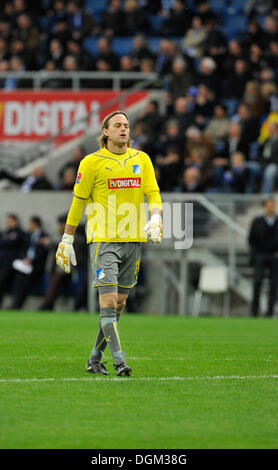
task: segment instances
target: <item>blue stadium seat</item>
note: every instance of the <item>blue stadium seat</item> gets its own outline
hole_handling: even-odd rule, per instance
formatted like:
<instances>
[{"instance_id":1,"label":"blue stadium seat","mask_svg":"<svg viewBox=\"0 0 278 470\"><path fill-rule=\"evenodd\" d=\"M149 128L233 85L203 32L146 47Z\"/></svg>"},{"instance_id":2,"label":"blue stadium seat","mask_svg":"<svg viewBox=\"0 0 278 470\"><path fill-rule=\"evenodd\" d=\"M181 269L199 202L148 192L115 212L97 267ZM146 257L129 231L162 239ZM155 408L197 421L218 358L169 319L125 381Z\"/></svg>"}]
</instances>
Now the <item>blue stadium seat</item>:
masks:
<instances>
[{"instance_id":1,"label":"blue stadium seat","mask_svg":"<svg viewBox=\"0 0 278 470\"><path fill-rule=\"evenodd\" d=\"M159 34L163 25L164 21L165 21L161 16L157 15L149 14L148 17L149 22L151 26L152 30L155 34L157 33Z\"/></svg>"},{"instance_id":2,"label":"blue stadium seat","mask_svg":"<svg viewBox=\"0 0 278 470\"><path fill-rule=\"evenodd\" d=\"M132 43L133 39L132 37L120 38L119 37L113 39L112 44L114 52L115 52L120 56L126 55L131 51L132 47Z\"/></svg>"},{"instance_id":3,"label":"blue stadium seat","mask_svg":"<svg viewBox=\"0 0 278 470\"><path fill-rule=\"evenodd\" d=\"M215 12L220 13L220 14L224 12L227 8L226 0L210 0L210 3L212 8Z\"/></svg>"},{"instance_id":4,"label":"blue stadium seat","mask_svg":"<svg viewBox=\"0 0 278 470\"><path fill-rule=\"evenodd\" d=\"M133 38L114 38L112 41L112 48L115 52L121 56L125 55L129 53L132 47L132 42ZM92 55L96 55L98 52L98 42L99 38L89 37L91 38L86 38L83 43L83 45Z\"/></svg>"},{"instance_id":5,"label":"blue stadium seat","mask_svg":"<svg viewBox=\"0 0 278 470\"><path fill-rule=\"evenodd\" d=\"M222 21L222 28L221 28L226 37L229 39L236 37L238 34L246 32L247 26L247 17L242 14L231 14L227 13L223 16Z\"/></svg>"},{"instance_id":6,"label":"blue stadium seat","mask_svg":"<svg viewBox=\"0 0 278 470\"><path fill-rule=\"evenodd\" d=\"M229 8L230 7L234 8L237 12L243 12L246 4L247 3L246 0L230 0L229 4Z\"/></svg>"},{"instance_id":7,"label":"blue stadium seat","mask_svg":"<svg viewBox=\"0 0 278 470\"><path fill-rule=\"evenodd\" d=\"M152 37L148 39L148 44L149 48L153 53L157 53L159 45L160 42L162 38L160 37Z\"/></svg>"},{"instance_id":8,"label":"blue stadium seat","mask_svg":"<svg viewBox=\"0 0 278 470\"><path fill-rule=\"evenodd\" d=\"M98 51L98 40L97 38L89 37L91 38L86 38L83 43L84 48L93 55L96 55Z\"/></svg>"},{"instance_id":9,"label":"blue stadium seat","mask_svg":"<svg viewBox=\"0 0 278 470\"><path fill-rule=\"evenodd\" d=\"M86 0L85 3L85 8L93 12L99 12L106 9L107 4L107 0Z\"/></svg>"}]
</instances>

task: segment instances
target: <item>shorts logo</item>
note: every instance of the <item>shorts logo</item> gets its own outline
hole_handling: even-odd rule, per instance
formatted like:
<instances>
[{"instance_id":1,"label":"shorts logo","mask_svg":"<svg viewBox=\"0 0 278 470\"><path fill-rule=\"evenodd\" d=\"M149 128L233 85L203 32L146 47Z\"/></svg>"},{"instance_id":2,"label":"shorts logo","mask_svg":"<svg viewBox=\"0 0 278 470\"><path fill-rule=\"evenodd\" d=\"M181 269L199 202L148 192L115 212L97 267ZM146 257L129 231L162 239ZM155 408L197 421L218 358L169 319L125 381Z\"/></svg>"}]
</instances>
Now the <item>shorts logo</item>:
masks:
<instances>
[{"instance_id":1,"label":"shorts logo","mask_svg":"<svg viewBox=\"0 0 278 470\"><path fill-rule=\"evenodd\" d=\"M79 184L82 176L82 173L80 172L78 172L76 180L76 184Z\"/></svg>"},{"instance_id":2,"label":"shorts logo","mask_svg":"<svg viewBox=\"0 0 278 470\"><path fill-rule=\"evenodd\" d=\"M113 189L132 188L140 188L141 186L141 178L115 178L111 179L108 179L108 189Z\"/></svg>"},{"instance_id":3,"label":"shorts logo","mask_svg":"<svg viewBox=\"0 0 278 470\"><path fill-rule=\"evenodd\" d=\"M97 279L101 280L102 279L105 277L104 270L102 269L97 269L96 271L96 275Z\"/></svg>"},{"instance_id":4,"label":"shorts logo","mask_svg":"<svg viewBox=\"0 0 278 470\"><path fill-rule=\"evenodd\" d=\"M142 173L141 172L141 170L140 165L136 164L131 166L133 167L133 173L138 174Z\"/></svg>"}]
</instances>

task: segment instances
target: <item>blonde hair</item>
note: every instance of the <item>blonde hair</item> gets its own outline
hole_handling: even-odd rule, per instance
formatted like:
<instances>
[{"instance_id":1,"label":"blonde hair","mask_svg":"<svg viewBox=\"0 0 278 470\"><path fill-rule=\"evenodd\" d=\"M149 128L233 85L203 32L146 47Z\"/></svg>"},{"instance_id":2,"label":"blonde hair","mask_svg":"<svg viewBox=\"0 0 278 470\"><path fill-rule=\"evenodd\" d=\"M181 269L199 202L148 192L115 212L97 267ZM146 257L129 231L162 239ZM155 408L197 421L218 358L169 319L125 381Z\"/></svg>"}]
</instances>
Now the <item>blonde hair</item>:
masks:
<instances>
[{"instance_id":1,"label":"blonde hair","mask_svg":"<svg viewBox=\"0 0 278 470\"><path fill-rule=\"evenodd\" d=\"M104 119L101 126L102 130L105 128L106 129L108 129L109 125L109 120L114 116L118 114L121 114L125 116L128 121L128 117L127 115L124 111L118 110L108 114ZM108 137L102 133L97 139L97 140L99 147L100 148L107 147ZM127 143L127 147L131 147L133 142L130 138Z\"/></svg>"}]
</instances>

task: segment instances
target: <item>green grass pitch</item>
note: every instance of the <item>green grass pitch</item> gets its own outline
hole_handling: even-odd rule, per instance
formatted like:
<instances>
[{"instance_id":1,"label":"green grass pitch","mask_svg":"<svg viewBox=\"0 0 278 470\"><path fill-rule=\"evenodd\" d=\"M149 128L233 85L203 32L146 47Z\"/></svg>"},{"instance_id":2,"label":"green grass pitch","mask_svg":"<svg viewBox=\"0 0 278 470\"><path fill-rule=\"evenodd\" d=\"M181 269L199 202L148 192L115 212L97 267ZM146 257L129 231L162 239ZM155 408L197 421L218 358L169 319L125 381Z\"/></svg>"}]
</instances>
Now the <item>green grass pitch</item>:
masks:
<instances>
[{"instance_id":1,"label":"green grass pitch","mask_svg":"<svg viewBox=\"0 0 278 470\"><path fill-rule=\"evenodd\" d=\"M129 364L133 370L133 378L116 378L109 352L106 353L110 377L97 377L85 372L85 364L94 342L99 315L0 311L1 357L0 372L0 448L25 448L144 449L203 449L278 448L278 319L226 318L199 318L124 314L120 322L121 341Z\"/></svg>"}]
</instances>

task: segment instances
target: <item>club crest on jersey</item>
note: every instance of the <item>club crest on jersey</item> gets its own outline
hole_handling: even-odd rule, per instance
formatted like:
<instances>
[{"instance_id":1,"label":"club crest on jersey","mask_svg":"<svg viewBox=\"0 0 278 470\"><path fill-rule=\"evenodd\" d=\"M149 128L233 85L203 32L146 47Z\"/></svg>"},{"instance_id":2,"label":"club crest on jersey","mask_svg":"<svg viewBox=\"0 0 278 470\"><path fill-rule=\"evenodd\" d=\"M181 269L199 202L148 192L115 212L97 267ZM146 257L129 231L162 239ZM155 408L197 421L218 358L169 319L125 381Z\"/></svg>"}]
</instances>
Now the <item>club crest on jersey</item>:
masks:
<instances>
[{"instance_id":1,"label":"club crest on jersey","mask_svg":"<svg viewBox=\"0 0 278 470\"><path fill-rule=\"evenodd\" d=\"M81 180L82 174L81 172L78 172L76 180L76 184L79 184Z\"/></svg>"},{"instance_id":2,"label":"club crest on jersey","mask_svg":"<svg viewBox=\"0 0 278 470\"><path fill-rule=\"evenodd\" d=\"M136 164L131 166L133 167L133 173L138 174L142 173L141 172L141 170L140 165Z\"/></svg>"},{"instance_id":3,"label":"club crest on jersey","mask_svg":"<svg viewBox=\"0 0 278 470\"><path fill-rule=\"evenodd\" d=\"M102 279L106 276L105 275L104 270L100 268L101 269L97 269L96 271L96 275L97 279L101 280Z\"/></svg>"},{"instance_id":4,"label":"club crest on jersey","mask_svg":"<svg viewBox=\"0 0 278 470\"><path fill-rule=\"evenodd\" d=\"M141 186L141 178L139 177L137 178L112 178L108 179L108 189L115 189L134 188L140 188Z\"/></svg>"}]
</instances>

